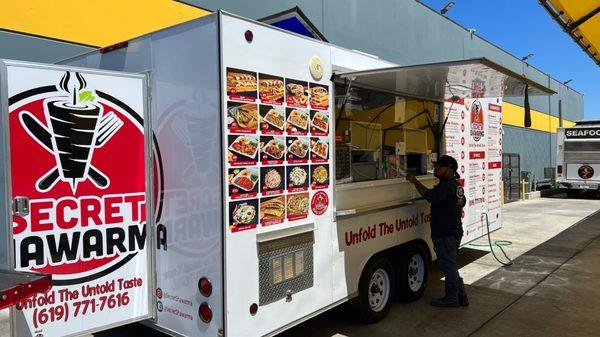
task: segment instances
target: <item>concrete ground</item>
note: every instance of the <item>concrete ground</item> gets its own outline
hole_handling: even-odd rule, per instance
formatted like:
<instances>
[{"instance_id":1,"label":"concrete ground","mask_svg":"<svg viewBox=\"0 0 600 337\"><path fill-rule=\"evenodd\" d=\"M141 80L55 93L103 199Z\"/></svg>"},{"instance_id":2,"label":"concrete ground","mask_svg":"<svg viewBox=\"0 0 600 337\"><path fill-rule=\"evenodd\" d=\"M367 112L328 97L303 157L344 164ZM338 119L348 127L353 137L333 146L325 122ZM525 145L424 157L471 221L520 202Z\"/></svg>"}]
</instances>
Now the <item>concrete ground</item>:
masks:
<instances>
[{"instance_id":1,"label":"concrete ground","mask_svg":"<svg viewBox=\"0 0 600 337\"><path fill-rule=\"evenodd\" d=\"M439 296L443 285L441 272L434 267L431 271L425 296L417 302L405 304L394 304L388 317L374 325L361 325L348 318L344 305L316 317L280 335L284 337L313 337L430 336L598 336L597 320L600 315L600 290L597 286L600 278L600 219L600 204L595 196L583 196L577 199L563 199L559 195L552 198L546 198L504 205L503 228L492 234L492 240L510 240L514 243L506 248L507 254L515 260L511 267L500 267L487 248L476 247L468 245L459 251L460 272L465 281L471 304L469 308L441 309L428 306L429 299ZM94 337L165 336L138 324L124 327L96 334ZM6 324L0 315L0 327ZM476 242L486 242L484 237Z\"/></svg>"}]
</instances>

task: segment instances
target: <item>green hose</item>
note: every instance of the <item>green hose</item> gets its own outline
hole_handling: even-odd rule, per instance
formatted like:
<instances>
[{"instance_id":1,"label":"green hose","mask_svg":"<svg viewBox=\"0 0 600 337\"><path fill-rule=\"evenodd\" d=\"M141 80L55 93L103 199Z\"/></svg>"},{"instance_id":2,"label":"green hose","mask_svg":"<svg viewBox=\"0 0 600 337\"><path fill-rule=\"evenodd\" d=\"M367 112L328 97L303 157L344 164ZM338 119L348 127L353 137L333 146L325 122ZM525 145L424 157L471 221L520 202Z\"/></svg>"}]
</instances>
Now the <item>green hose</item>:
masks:
<instances>
[{"instance_id":1,"label":"green hose","mask_svg":"<svg viewBox=\"0 0 600 337\"><path fill-rule=\"evenodd\" d=\"M488 214L484 212L482 215L482 222L485 214L485 219L486 223L488 243L471 243L470 246L478 246L480 247L489 246L495 260L504 266L509 266L513 265L513 262L508 256L502 246L508 246L512 244L512 242L507 240L497 240L492 242L490 232ZM504 262L499 259L494 250L494 246L496 246L500 249L504 256L509 262Z\"/></svg>"}]
</instances>

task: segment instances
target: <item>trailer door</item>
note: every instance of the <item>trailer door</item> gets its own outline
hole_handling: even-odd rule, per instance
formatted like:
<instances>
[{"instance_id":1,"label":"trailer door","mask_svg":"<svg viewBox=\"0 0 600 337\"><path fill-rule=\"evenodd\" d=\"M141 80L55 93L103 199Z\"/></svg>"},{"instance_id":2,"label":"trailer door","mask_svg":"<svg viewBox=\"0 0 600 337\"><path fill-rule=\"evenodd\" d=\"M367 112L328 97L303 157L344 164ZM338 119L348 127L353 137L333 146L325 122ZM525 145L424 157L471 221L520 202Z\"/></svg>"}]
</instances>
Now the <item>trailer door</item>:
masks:
<instances>
[{"instance_id":1,"label":"trailer door","mask_svg":"<svg viewBox=\"0 0 600 337\"><path fill-rule=\"evenodd\" d=\"M13 205L12 231L5 234L13 249L8 249L9 267L16 270L53 274L51 291L23 302L12 311L13 336L66 336L79 335L151 317L152 284L150 239L151 233L146 223L152 211L149 164L146 98L146 78L139 75L94 71L78 68L0 61L2 134L9 163L2 171L4 198Z\"/></svg>"}]
</instances>

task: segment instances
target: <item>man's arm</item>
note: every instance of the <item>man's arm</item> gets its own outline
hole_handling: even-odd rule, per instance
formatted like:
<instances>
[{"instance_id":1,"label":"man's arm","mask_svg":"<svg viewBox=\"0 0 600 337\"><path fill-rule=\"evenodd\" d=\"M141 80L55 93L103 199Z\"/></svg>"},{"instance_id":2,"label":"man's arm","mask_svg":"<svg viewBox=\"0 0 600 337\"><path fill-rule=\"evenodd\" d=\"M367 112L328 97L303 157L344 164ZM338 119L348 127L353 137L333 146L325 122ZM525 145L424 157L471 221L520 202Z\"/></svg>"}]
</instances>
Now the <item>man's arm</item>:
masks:
<instances>
[{"instance_id":1,"label":"man's arm","mask_svg":"<svg viewBox=\"0 0 600 337\"><path fill-rule=\"evenodd\" d=\"M426 187L418 180L416 179L416 175L412 172L408 172L406 178L409 182L413 183L415 187L421 196L426 197L426 194L431 190Z\"/></svg>"}]
</instances>

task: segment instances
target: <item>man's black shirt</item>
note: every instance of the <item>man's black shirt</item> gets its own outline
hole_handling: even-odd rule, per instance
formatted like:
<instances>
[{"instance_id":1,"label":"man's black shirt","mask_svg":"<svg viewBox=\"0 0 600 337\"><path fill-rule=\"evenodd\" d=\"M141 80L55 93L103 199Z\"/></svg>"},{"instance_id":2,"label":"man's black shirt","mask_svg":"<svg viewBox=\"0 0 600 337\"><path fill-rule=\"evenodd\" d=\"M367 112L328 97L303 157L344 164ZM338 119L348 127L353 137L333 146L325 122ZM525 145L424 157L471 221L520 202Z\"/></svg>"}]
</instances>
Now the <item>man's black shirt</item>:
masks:
<instances>
[{"instance_id":1,"label":"man's black shirt","mask_svg":"<svg viewBox=\"0 0 600 337\"><path fill-rule=\"evenodd\" d=\"M452 236L460 240L463 234L461 217L462 209L466 203L463 189L455 179L442 179L434 188L429 190L425 193L424 198L431 203L431 238L439 238Z\"/></svg>"}]
</instances>

